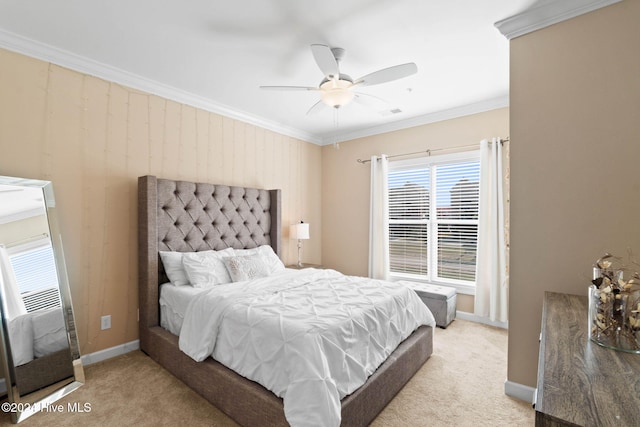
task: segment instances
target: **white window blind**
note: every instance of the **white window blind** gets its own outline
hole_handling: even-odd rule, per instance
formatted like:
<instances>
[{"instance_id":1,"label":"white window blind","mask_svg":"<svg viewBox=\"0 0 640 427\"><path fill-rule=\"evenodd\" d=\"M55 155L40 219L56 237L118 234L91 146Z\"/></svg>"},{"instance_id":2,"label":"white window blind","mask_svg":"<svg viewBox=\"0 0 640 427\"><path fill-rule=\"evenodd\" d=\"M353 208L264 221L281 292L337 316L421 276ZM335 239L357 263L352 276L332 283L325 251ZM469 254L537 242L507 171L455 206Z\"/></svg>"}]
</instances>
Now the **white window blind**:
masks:
<instances>
[{"instance_id":1,"label":"white window blind","mask_svg":"<svg viewBox=\"0 0 640 427\"><path fill-rule=\"evenodd\" d=\"M388 179L389 185L389 249L391 272L401 272L422 275L427 275L429 271L428 252L428 223L430 212L429 187L430 177L428 171L421 169L411 169L389 173Z\"/></svg>"},{"instance_id":2,"label":"white window blind","mask_svg":"<svg viewBox=\"0 0 640 427\"><path fill-rule=\"evenodd\" d=\"M476 255L478 230L479 162L463 162L451 164L433 166L437 181L435 188L437 195L437 217L435 222L437 233L437 254L438 278L475 282Z\"/></svg>"},{"instance_id":3,"label":"white window blind","mask_svg":"<svg viewBox=\"0 0 640 427\"><path fill-rule=\"evenodd\" d=\"M61 306L57 275L54 256L52 247L48 241L46 245L23 251L19 251L9 257L11 262L21 295L28 313L43 308L57 307Z\"/></svg>"},{"instance_id":4,"label":"white window blind","mask_svg":"<svg viewBox=\"0 0 640 427\"><path fill-rule=\"evenodd\" d=\"M477 241L479 180L479 160L476 153L468 160L442 156L442 162L435 157L409 162L391 162L389 174L389 242L391 274L401 276L418 276L425 280L475 285L475 276Z\"/></svg>"}]
</instances>

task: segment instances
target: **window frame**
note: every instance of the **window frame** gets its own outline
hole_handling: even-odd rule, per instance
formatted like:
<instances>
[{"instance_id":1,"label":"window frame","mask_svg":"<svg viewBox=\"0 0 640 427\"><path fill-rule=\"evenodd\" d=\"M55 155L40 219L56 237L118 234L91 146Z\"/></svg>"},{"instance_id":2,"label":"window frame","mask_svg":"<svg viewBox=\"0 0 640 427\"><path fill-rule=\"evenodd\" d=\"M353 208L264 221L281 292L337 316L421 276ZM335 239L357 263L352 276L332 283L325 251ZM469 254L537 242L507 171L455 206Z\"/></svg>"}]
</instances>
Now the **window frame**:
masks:
<instances>
[{"instance_id":1,"label":"window frame","mask_svg":"<svg viewBox=\"0 0 640 427\"><path fill-rule=\"evenodd\" d=\"M407 273L389 272L389 277L391 281L408 280L426 283L438 284L456 288L458 293L474 295L476 290L475 282L435 277L438 261L437 253L438 239L437 229L439 224L474 224L479 226L479 219L473 220L437 220L437 194L436 190L437 180L433 167L442 165L460 163L471 161L480 161L480 149L447 154L433 155L401 160L389 160L389 172L407 170L419 168L428 168L430 172L430 184L429 193L430 197L429 210L429 219L420 222L428 222L427 240L428 244L427 251L428 267L428 275L422 275ZM392 219L387 222L392 225Z\"/></svg>"}]
</instances>

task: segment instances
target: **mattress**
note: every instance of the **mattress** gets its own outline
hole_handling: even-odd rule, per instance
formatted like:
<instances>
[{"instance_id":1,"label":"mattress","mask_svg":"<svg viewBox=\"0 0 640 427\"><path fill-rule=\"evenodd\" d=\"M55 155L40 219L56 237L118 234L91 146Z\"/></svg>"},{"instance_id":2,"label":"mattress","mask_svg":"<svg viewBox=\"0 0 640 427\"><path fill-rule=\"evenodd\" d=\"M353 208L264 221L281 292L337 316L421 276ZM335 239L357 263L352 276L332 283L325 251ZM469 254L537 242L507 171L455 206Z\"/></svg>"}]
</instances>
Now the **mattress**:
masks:
<instances>
[{"instance_id":1,"label":"mattress","mask_svg":"<svg viewBox=\"0 0 640 427\"><path fill-rule=\"evenodd\" d=\"M160 318L161 326L175 335L179 336L182 326L187 308L192 299L201 292L206 291L206 288L195 288L191 286L176 286L169 282L161 285L159 302L160 306Z\"/></svg>"}]
</instances>

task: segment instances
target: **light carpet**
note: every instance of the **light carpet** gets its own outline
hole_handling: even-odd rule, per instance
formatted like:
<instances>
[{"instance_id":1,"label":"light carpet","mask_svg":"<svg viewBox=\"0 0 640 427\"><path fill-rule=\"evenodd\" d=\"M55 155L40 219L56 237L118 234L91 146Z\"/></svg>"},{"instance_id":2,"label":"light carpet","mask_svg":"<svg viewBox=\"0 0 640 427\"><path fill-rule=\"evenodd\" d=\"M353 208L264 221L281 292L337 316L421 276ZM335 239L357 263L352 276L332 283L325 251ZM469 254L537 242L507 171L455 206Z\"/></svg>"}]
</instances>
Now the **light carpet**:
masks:
<instances>
[{"instance_id":1,"label":"light carpet","mask_svg":"<svg viewBox=\"0 0 640 427\"><path fill-rule=\"evenodd\" d=\"M504 394L507 360L507 334L505 330L463 320L456 320L446 329L436 328L434 336L434 354L371 424L375 427L402 426L534 426L534 412L530 404L509 397ZM135 351L85 368L86 384L58 402L63 411L38 413L19 424L26 427L53 426L237 426L235 423L140 351ZM0 425L10 425L9 414L1 413ZM83 408L84 412L73 412L73 408Z\"/></svg>"}]
</instances>

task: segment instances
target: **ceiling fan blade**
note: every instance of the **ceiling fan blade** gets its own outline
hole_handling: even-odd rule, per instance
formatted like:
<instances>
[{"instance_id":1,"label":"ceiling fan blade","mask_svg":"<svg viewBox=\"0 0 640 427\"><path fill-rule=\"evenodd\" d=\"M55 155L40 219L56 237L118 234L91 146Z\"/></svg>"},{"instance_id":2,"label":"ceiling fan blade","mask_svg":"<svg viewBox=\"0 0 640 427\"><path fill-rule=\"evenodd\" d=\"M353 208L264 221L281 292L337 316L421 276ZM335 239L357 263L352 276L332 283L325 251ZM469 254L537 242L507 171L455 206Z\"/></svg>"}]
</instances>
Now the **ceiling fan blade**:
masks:
<instances>
[{"instance_id":1,"label":"ceiling fan blade","mask_svg":"<svg viewBox=\"0 0 640 427\"><path fill-rule=\"evenodd\" d=\"M391 81L400 79L411 75L417 73L417 65L414 63L406 63L379 70L364 76L358 79L354 82L354 85L365 86L369 86L384 83Z\"/></svg>"},{"instance_id":2,"label":"ceiling fan blade","mask_svg":"<svg viewBox=\"0 0 640 427\"><path fill-rule=\"evenodd\" d=\"M388 107L389 103L385 100L376 96L358 92L354 92L354 102L358 103L365 106L370 107L377 109L383 109Z\"/></svg>"},{"instance_id":3,"label":"ceiling fan blade","mask_svg":"<svg viewBox=\"0 0 640 427\"><path fill-rule=\"evenodd\" d=\"M258 88L262 89L271 90L276 90L297 91L313 91L320 90L316 87L298 86L261 86Z\"/></svg>"},{"instance_id":4,"label":"ceiling fan blade","mask_svg":"<svg viewBox=\"0 0 640 427\"><path fill-rule=\"evenodd\" d=\"M327 105L321 100L317 102L306 112L306 115L313 115L323 110Z\"/></svg>"},{"instance_id":5,"label":"ceiling fan blade","mask_svg":"<svg viewBox=\"0 0 640 427\"><path fill-rule=\"evenodd\" d=\"M320 69L328 80L339 76L339 67L334 55L329 46L318 44L312 44L311 47L312 53L317 64Z\"/></svg>"}]
</instances>

